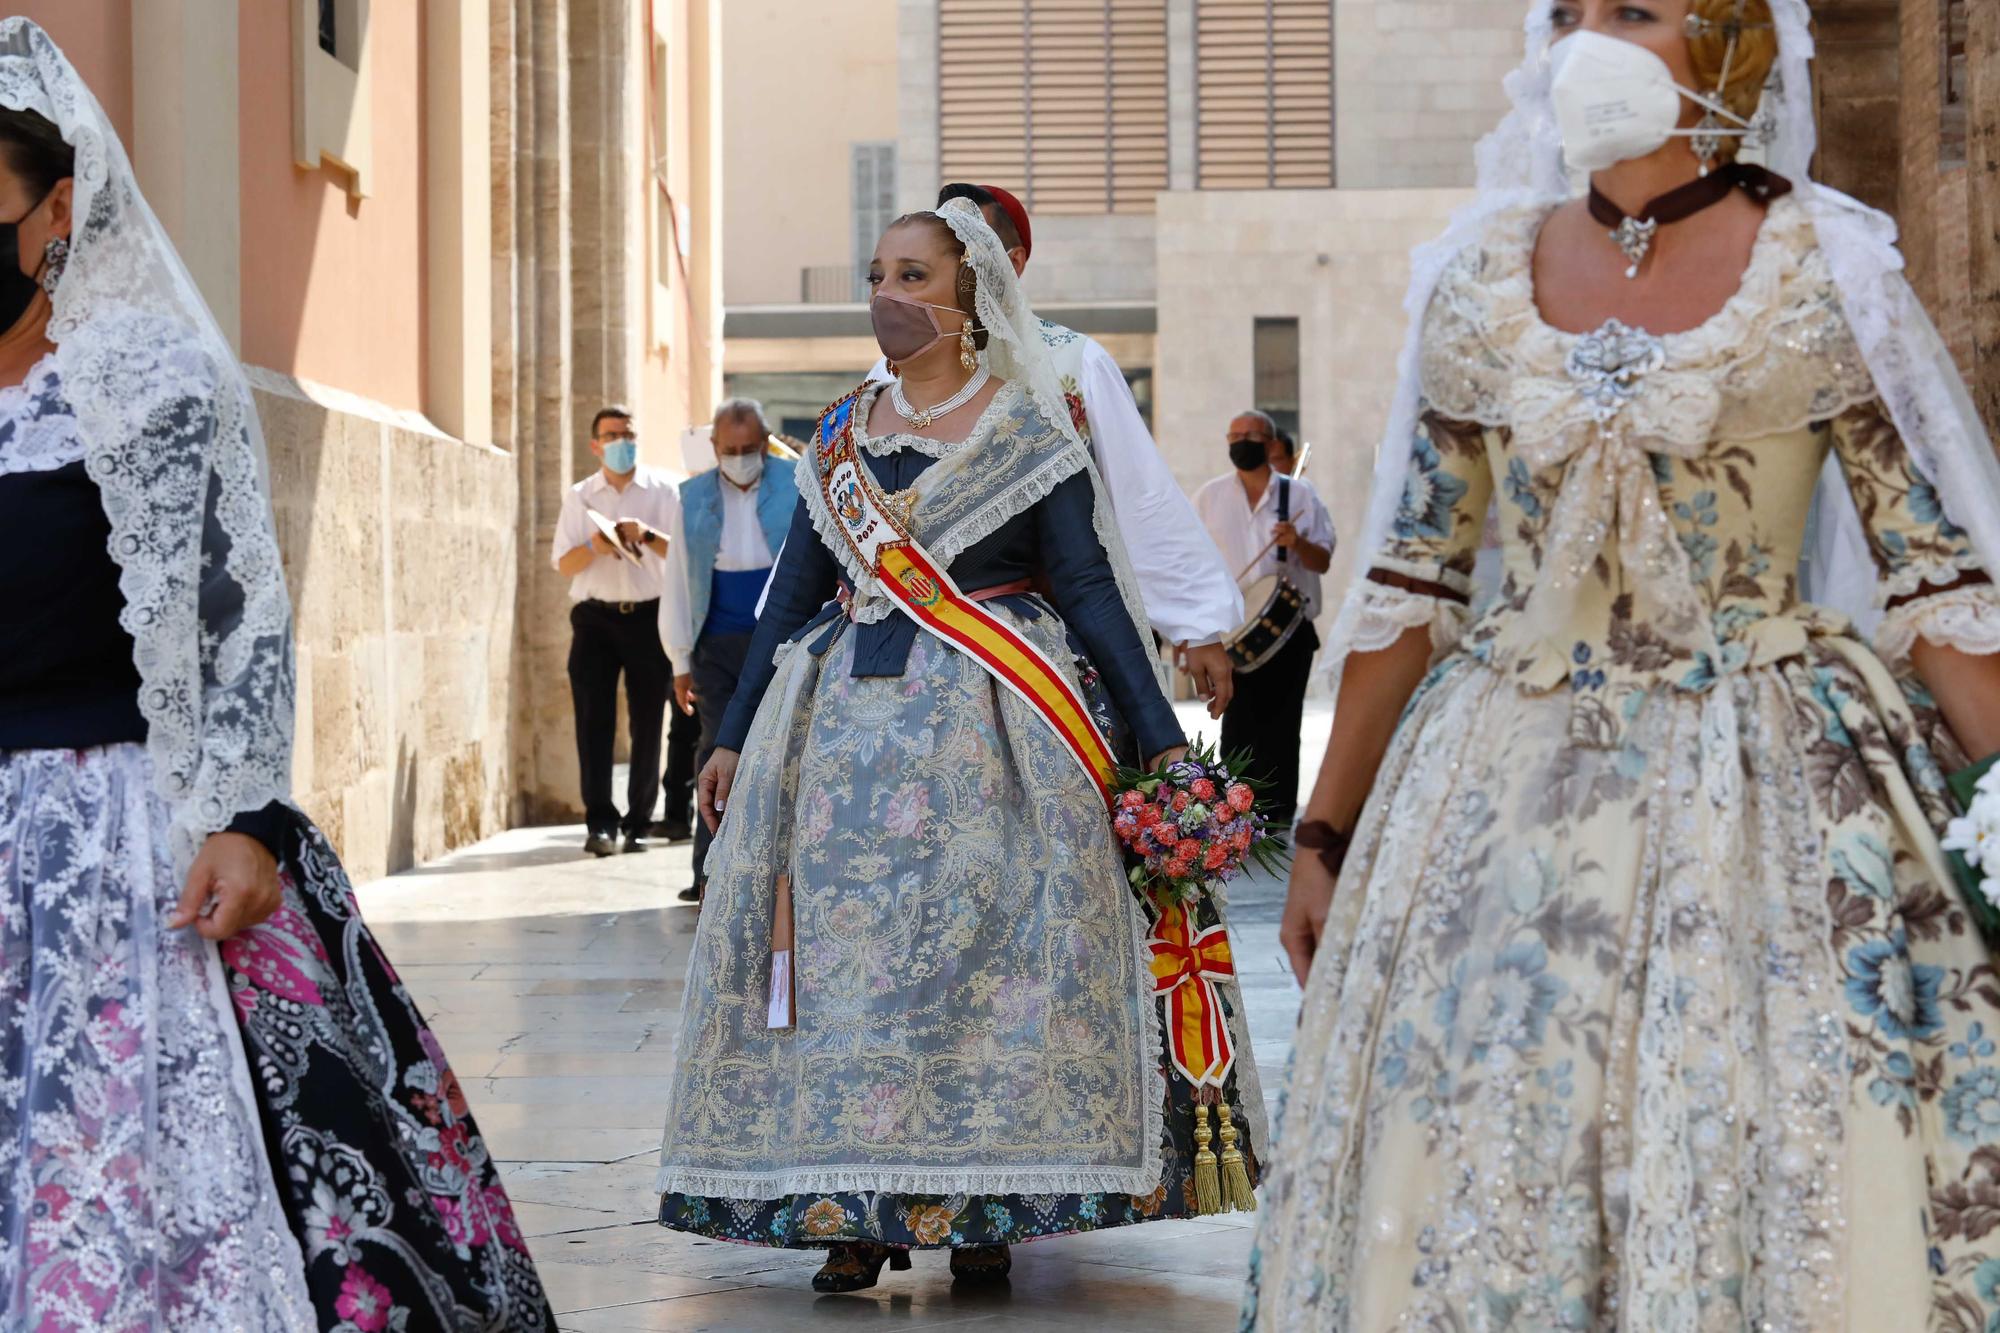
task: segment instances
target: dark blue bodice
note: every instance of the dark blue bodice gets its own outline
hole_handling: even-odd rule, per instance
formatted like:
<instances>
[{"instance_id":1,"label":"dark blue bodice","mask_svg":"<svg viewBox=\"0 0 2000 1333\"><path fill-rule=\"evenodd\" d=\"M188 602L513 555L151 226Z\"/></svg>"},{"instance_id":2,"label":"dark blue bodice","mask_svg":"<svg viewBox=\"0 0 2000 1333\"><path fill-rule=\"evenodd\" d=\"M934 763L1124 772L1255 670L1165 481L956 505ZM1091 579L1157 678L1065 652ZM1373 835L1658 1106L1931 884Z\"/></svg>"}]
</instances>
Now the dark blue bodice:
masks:
<instances>
[{"instance_id":1,"label":"dark blue bodice","mask_svg":"<svg viewBox=\"0 0 2000 1333\"><path fill-rule=\"evenodd\" d=\"M948 566L953 579L968 593L1038 575L1045 580L1058 613L1088 653L1147 758L1185 739L1153 671L1151 646L1142 643L1122 600L1107 556L1094 531L1092 486L1086 473L1077 473L1059 484L1051 493L963 552ZM843 570L822 543L802 502L795 512L740 682L717 739L720 747L740 750L775 671L772 658L782 643L807 637L815 654L824 651L846 620L837 595ZM854 675L901 677L918 628L908 616L899 612L873 624L847 626L855 634ZM905 449L883 456L861 454L883 491L907 490L935 460L917 450ZM1032 619L1045 612L1040 598L1022 595L997 598L995 602ZM802 470L800 486L814 484Z\"/></svg>"}]
</instances>

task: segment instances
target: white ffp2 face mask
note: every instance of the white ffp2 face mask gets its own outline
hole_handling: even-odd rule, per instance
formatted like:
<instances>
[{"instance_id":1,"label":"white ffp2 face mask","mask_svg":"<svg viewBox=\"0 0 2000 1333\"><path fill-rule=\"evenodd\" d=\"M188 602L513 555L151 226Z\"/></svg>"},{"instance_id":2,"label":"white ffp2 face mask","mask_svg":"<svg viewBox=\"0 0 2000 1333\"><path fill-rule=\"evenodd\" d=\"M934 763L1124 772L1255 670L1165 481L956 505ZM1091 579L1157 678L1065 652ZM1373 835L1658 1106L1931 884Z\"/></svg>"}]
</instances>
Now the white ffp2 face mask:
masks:
<instances>
[{"instance_id":1,"label":"white ffp2 face mask","mask_svg":"<svg viewBox=\"0 0 2000 1333\"><path fill-rule=\"evenodd\" d=\"M740 487L748 487L758 481L764 468L764 456L760 453L722 456L717 461L723 475L730 481Z\"/></svg>"},{"instance_id":2,"label":"white ffp2 face mask","mask_svg":"<svg viewBox=\"0 0 2000 1333\"><path fill-rule=\"evenodd\" d=\"M1636 44L1588 31L1578 31L1556 42L1551 53L1553 68L1551 95L1566 162L1573 168L1593 172L1654 153L1674 135L1692 136L1698 131L1679 129L1682 97L1745 129L1748 124L1710 98L1677 85L1668 66L1658 55ZM1744 129L1711 129L1706 133L1743 134Z\"/></svg>"}]
</instances>

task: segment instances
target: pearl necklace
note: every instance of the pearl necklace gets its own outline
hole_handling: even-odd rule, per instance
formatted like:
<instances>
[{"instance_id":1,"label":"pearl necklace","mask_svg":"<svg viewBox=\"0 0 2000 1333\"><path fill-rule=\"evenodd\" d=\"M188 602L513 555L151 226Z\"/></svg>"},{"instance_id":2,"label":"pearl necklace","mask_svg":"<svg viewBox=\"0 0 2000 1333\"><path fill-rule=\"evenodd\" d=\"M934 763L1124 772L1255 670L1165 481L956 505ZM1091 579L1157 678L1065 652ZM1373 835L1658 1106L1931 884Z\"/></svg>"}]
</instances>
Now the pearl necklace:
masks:
<instances>
[{"instance_id":1,"label":"pearl necklace","mask_svg":"<svg viewBox=\"0 0 2000 1333\"><path fill-rule=\"evenodd\" d=\"M927 409L918 410L911 405L905 394L901 380L892 381L890 395L892 407L906 422L920 430L929 428L935 419L948 415L967 403L982 389L991 377L988 366L982 361L978 368L955 394Z\"/></svg>"}]
</instances>

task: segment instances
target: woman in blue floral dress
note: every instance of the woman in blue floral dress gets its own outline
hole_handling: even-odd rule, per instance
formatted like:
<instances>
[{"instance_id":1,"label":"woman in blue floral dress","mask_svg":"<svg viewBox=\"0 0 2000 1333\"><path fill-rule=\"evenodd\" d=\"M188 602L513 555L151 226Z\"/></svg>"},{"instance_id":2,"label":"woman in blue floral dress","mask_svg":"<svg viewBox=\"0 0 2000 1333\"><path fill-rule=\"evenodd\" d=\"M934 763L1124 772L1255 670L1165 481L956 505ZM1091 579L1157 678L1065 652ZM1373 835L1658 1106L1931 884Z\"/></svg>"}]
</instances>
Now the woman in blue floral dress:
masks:
<instances>
[{"instance_id":1,"label":"woman in blue floral dress","mask_svg":"<svg viewBox=\"0 0 2000 1333\"><path fill-rule=\"evenodd\" d=\"M1106 730L1129 737L1131 761L1178 754L1184 737L1156 679L1144 614L1092 466L1046 367L1044 341L996 237L967 202L892 224L872 266L878 330L903 373L899 387L867 386L828 411L801 467L801 502L715 759L702 775L704 817L726 802L692 959L659 1178L663 1225L726 1240L829 1251L815 1287L846 1292L874 1284L885 1262L905 1269L911 1250L950 1248L956 1275L989 1280L1007 1272L1010 1244L1194 1212L1194 1089L1166 1063L1145 938L1151 921L1128 883L1102 795L1044 719L964 651L897 612L839 534L826 459L847 442L892 503L906 502L916 537L968 595L980 599L1107 707ZM1254 1179L1265 1137L1251 1051L1236 1023L1237 1062L1219 1103ZM770 1026L766 1000L782 879L795 925L796 1023ZM901 345L893 323L912 304L948 312ZM1236 1024L1233 985L1220 993ZM1219 923L1211 902L1198 925Z\"/></svg>"}]
</instances>

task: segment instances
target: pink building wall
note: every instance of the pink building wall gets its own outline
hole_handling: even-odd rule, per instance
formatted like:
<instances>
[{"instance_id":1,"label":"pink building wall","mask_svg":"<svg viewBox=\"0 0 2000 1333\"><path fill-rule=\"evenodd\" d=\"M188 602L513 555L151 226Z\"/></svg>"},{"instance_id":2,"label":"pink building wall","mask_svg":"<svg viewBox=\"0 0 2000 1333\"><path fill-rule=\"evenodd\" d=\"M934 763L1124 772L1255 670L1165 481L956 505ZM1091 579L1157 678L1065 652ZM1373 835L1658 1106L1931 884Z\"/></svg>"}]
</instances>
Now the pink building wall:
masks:
<instances>
[{"instance_id":1,"label":"pink building wall","mask_svg":"<svg viewBox=\"0 0 2000 1333\"><path fill-rule=\"evenodd\" d=\"M422 410L424 377L423 109L421 16L416 4L372 5L369 39L372 64L373 168L366 198L354 202L331 170L303 170L292 162L291 6L271 0L245 0L239 10L242 264L242 353L244 361L336 387L401 409Z\"/></svg>"},{"instance_id":2,"label":"pink building wall","mask_svg":"<svg viewBox=\"0 0 2000 1333\"><path fill-rule=\"evenodd\" d=\"M0 16L25 16L40 24L60 46L101 102L129 152L132 140L132 72L133 64L131 0L15 0L0 7Z\"/></svg>"}]
</instances>

